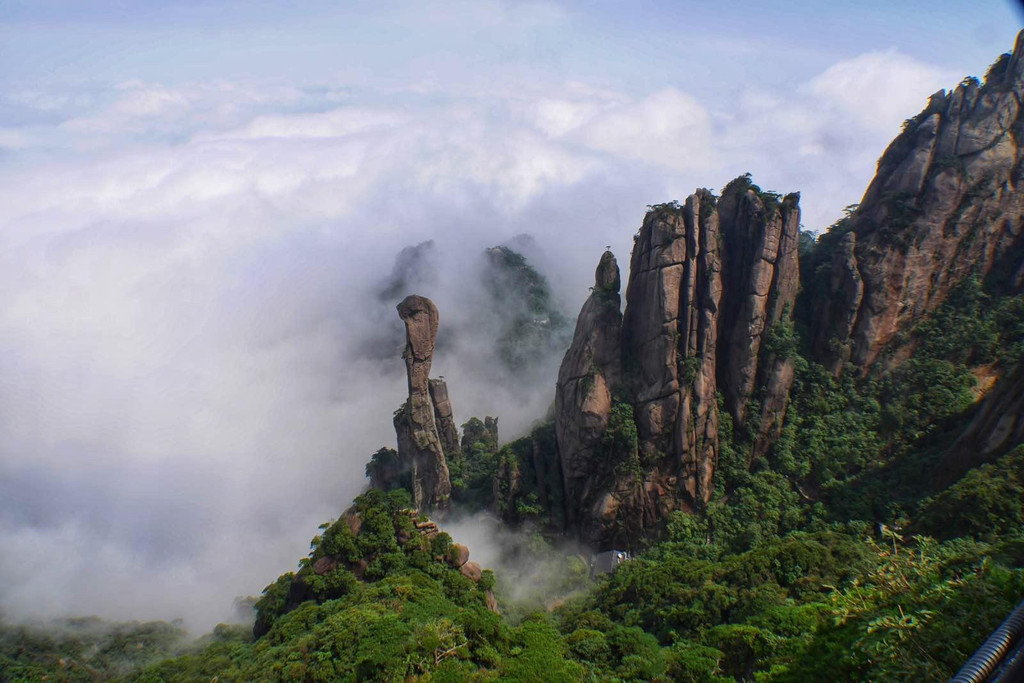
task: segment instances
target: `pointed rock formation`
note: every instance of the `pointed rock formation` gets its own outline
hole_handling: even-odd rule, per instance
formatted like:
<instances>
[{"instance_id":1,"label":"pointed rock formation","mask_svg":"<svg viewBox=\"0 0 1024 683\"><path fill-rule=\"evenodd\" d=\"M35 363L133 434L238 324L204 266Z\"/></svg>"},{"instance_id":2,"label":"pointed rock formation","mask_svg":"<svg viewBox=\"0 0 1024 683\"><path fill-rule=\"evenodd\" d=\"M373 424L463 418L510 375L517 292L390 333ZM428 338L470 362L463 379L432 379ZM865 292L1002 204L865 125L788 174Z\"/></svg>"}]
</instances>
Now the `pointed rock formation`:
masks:
<instances>
[{"instance_id":1,"label":"pointed rock formation","mask_svg":"<svg viewBox=\"0 0 1024 683\"><path fill-rule=\"evenodd\" d=\"M567 522L574 527L582 523L586 513L605 492L601 484L607 483L609 472L604 464L611 459L602 450L602 438L608 426L613 400L612 392L621 382L620 351L620 276L615 256L605 251L596 270L594 290L583 306L577 321L572 343L561 364L556 387L556 431L562 475Z\"/></svg>"},{"instance_id":2,"label":"pointed rock formation","mask_svg":"<svg viewBox=\"0 0 1024 683\"><path fill-rule=\"evenodd\" d=\"M848 228L854 236L832 255L830 287L819 293L815 308L821 315L813 334L816 355L838 373L846 360L864 369L875 361L887 343L899 341L897 335L945 300L953 286L969 274L998 276L1004 286L1019 291L1024 283L1022 224L1024 220L1024 193L1020 192L1024 154L1020 141L1024 123L1021 101L1024 90L1024 34L1020 35L1012 55L1005 55L991 67L983 85L973 78L966 79L951 93L934 93L924 111L905 123L904 131L890 145L879 162L877 172Z\"/></svg>"},{"instance_id":3,"label":"pointed rock formation","mask_svg":"<svg viewBox=\"0 0 1024 683\"><path fill-rule=\"evenodd\" d=\"M572 344L560 369L556 403L556 429L563 476L568 524L585 540L599 546L629 547L644 529L665 519L673 509L694 510L709 502L719 450L718 390L724 393L726 406L737 422L743 425L754 402L760 405L753 454L761 456L778 435L793 378L793 365L771 336L790 321L799 281L797 254L799 217L798 194L782 198L755 187L746 175L729 184L718 202L710 191L700 189L683 203L651 207L635 239L621 331L620 357L614 352L619 335L617 267L613 278L608 275L614 257L606 253L598 269L595 290L582 309ZM635 440L631 447L624 429L613 421L635 420ZM613 412L624 402L627 412Z\"/></svg>"},{"instance_id":4,"label":"pointed rock formation","mask_svg":"<svg viewBox=\"0 0 1024 683\"><path fill-rule=\"evenodd\" d=\"M657 207L647 214L634 245L623 326L623 354L627 383L636 416L640 457L644 462L659 463L655 495L662 500L663 513L679 505L691 509L707 501L711 492L711 479L718 452L718 412L716 394L716 369L719 307L722 291L719 226L714 197L708 190L699 190L680 207Z\"/></svg>"},{"instance_id":5,"label":"pointed rock formation","mask_svg":"<svg viewBox=\"0 0 1024 683\"><path fill-rule=\"evenodd\" d=\"M411 295L402 301L396 308L406 327L406 347L403 355L407 369L409 398L395 416L399 458L411 464L414 501L419 509L446 507L450 496L451 486L443 442L438 429L438 417L449 422L454 429L446 386L439 380L433 388L429 376L439 321L439 314L433 302L423 296ZM457 442L457 433L454 437L446 433L445 440ZM435 403L434 395L443 397L443 403Z\"/></svg>"}]
</instances>

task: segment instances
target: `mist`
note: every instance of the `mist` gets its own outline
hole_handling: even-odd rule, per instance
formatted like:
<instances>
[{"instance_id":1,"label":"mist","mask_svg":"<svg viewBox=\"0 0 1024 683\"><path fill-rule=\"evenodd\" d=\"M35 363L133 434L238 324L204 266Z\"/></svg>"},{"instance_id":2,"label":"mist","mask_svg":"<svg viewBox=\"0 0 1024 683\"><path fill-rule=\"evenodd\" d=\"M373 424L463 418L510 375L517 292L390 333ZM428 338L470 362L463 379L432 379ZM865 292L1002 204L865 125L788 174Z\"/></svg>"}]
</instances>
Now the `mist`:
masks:
<instances>
[{"instance_id":1,"label":"mist","mask_svg":"<svg viewBox=\"0 0 1024 683\"><path fill-rule=\"evenodd\" d=\"M181 618L198 632L232 616L235 596L255 595L304 556L319 523L338 516L365 486L364 465L377 448L396 442L390 416L406 397L396 300L412 292L432 297L441 312L441 341L431 375L447 378L458 425L475 416L499 416L502 442L518 437L551 405L560 353L547 354L533 373L511 377L495 367L494 337L478 286L483 250L510 243L548 279L556 305L572 319L586 297L600 255L609 244L626 275L632 238L648 205L685 197L698 187L717 189L747 170L764 189L801 192L805 227L822 230L861 197L883 148L931 93L986 65L939 65L886 46L841 54L816 52L806 74L724 86L729 97L702 89L684 69L641 74L642 62L630 61L607 77L512 55L513 71L482 64L467 82L465 65L449 72L439 58L429 79L397 68L378 80L371 76L380 54L366 54L367 71L339 70L307 76L279 68L270 76L214 66L173 74L127 57L90 78L0 78L0 607L9 619L91 615L120 620ZM526 18L514 6L488 23L486 35L505 31L541 42L565 28L573 12L530 12ZM420 289L383 296L401 250L433 239L430 272L408 284ZM430 26L442 36L458 31L464 19L441 13Z\"/></svg>"}]
</instances>

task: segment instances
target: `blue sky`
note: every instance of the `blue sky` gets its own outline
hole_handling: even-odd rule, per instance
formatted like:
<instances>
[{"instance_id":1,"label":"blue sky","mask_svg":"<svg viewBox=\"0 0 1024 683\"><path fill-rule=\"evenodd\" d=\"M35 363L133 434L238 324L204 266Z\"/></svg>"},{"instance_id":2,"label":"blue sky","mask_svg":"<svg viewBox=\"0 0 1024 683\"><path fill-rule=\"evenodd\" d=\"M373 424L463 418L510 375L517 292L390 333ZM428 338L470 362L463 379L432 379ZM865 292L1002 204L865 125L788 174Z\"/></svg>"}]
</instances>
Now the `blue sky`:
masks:
<instances>
[{"instance_id":1,"label":"blue sky","mask_svg":"<svg viewBox=\"0 0 1024 683\"><path fill-rule=\"evenodd\" d=\"M887 143L932 94L984 69L1012 44L1022 18L1014 6L1000 2L574 3L461 2L43 2L0 2L0 511L0 609L17 616L94 613L119 618L185 617L201 628L225 617L234 596L255 593L304 553L317 524L339 512L363 484L363 465L373 451L394 441L389 415L403 400L402 364L378 349L398 318L376 296L400 249L433 238L440 272L424 293L438 301L444 327L465 331L436 361L434 374L447 376L459 423L474 415L500 415L503 438L513 438L548 408L557 356L535 387L515 392L486 374L494 356L474 329L479 301L467 283L483 248L531 234L530 259L544 271L566 312L579 310L604 245L611 245L623 267L646 206L724 184L746 170L765 189L802 192L803 225L822 230L860 198Z\"/></svg>"},{"instance_id":2,"label":"blue sky","mask_svg":"<svg viewBox=\"0 0 1024 683\"><path fill-rule=\"evenodd\" d=\"M1020 16L1009 2L796 2L707 4L688 2L498 3L308 2L55 2L44 0L0 4L0 41L4 57L0 72L1 82L107 83L133 79L171 83L211 79L283 79L303 85L348 81L354 72L366 79L409 79L431 70L444 80L512 73L549 80L595 80L622 86L689 80L697 92L722 92L722 87L757 82L777 83L808 78L827 64L865 52L893 48L937 67L978 72L988 65L993 52L1012 42Z\"/></svg>"}]
</instances>

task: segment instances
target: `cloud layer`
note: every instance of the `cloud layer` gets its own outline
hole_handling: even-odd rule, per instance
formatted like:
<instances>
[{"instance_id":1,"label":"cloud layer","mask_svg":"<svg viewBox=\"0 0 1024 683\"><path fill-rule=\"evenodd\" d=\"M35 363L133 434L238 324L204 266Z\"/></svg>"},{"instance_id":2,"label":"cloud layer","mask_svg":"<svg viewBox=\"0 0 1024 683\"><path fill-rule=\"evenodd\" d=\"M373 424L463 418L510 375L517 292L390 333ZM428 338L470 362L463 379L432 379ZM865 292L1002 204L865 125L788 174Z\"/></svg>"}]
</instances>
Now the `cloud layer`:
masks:
<instances>
[{"instance_id":1,"label":"cloud layer","mask_svg":"<svg viewBox=\"0 0 1024 683\"><path fill-rule=\"evenodd\" d=\"M318 523L339 514L364 485L363 467L371 452L394 441L390 415L405 397L399 347L366 354L366 343L393 327L398 317L375 297L401 248L434 239L440 274L431 292L445 322L472 327L472 296L465 285L482 250L526 232L536 239L534 258L567 311L578 311L604 245L612 245L625 271L632 236L648 204L683 198L698 186L718 187L748 169L765 189L803 191L804 225L821 229L859 198L885 145L930 93L960 78L890 50L826 66L806 83L741 88L727 101L703 101L678 82L656 84L641 93L578 82L490 87L469 92L428 82L318 86L215 80L176 85L134 81L108 86L44 86L0 91L5 123L0 128L0 448L0 607L16 616L92 613L115 618L185 618L201 629L230 614L235 595L254 594L303 555ZM447 376L459 423L474 415L501 415L502 437L512 438L543 414L553 395L554 374L523 393L481 374L480 340L466 337L437 358L433 374ZM561 22L561 15L539 4L506 15L501 4L478 17L483 31L513 23L520 30Z\"/></svg>"}]
</instances>

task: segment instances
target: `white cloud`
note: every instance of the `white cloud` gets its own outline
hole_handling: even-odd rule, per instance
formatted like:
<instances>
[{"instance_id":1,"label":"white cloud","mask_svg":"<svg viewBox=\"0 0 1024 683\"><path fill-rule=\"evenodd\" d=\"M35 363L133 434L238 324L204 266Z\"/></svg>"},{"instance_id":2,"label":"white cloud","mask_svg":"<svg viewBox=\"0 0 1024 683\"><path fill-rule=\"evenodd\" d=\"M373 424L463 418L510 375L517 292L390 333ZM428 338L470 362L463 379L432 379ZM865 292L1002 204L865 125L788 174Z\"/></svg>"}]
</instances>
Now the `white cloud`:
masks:
<instances>
[{"instance_id":1,"label":"white cloud","mask_svg":"<svg viewBox=\"0 0 1024 683\"><path fill-rule=\"evenodd\" d=\"M894 127L922 109L926 102L925 98L936 91L956 84L959 75L932 67L893 50L883 52L871 52L833 65L809 83L806 89L824 104L865 126L891 133Z\"/></svg>"},{"instance_id":2,"label":"white cloud","mask_svg":"<svg viewBox=\"0 0 1024 683\"><path fill-rule=\"evenodd\" d=\"M318 138L341 137L400 126L409 122L409 117L399 112L387 110L350 107L312 114L274 115L260 116L236 133L228 132L225 137L239 137Z\"/></svg>"}]
</instances>

